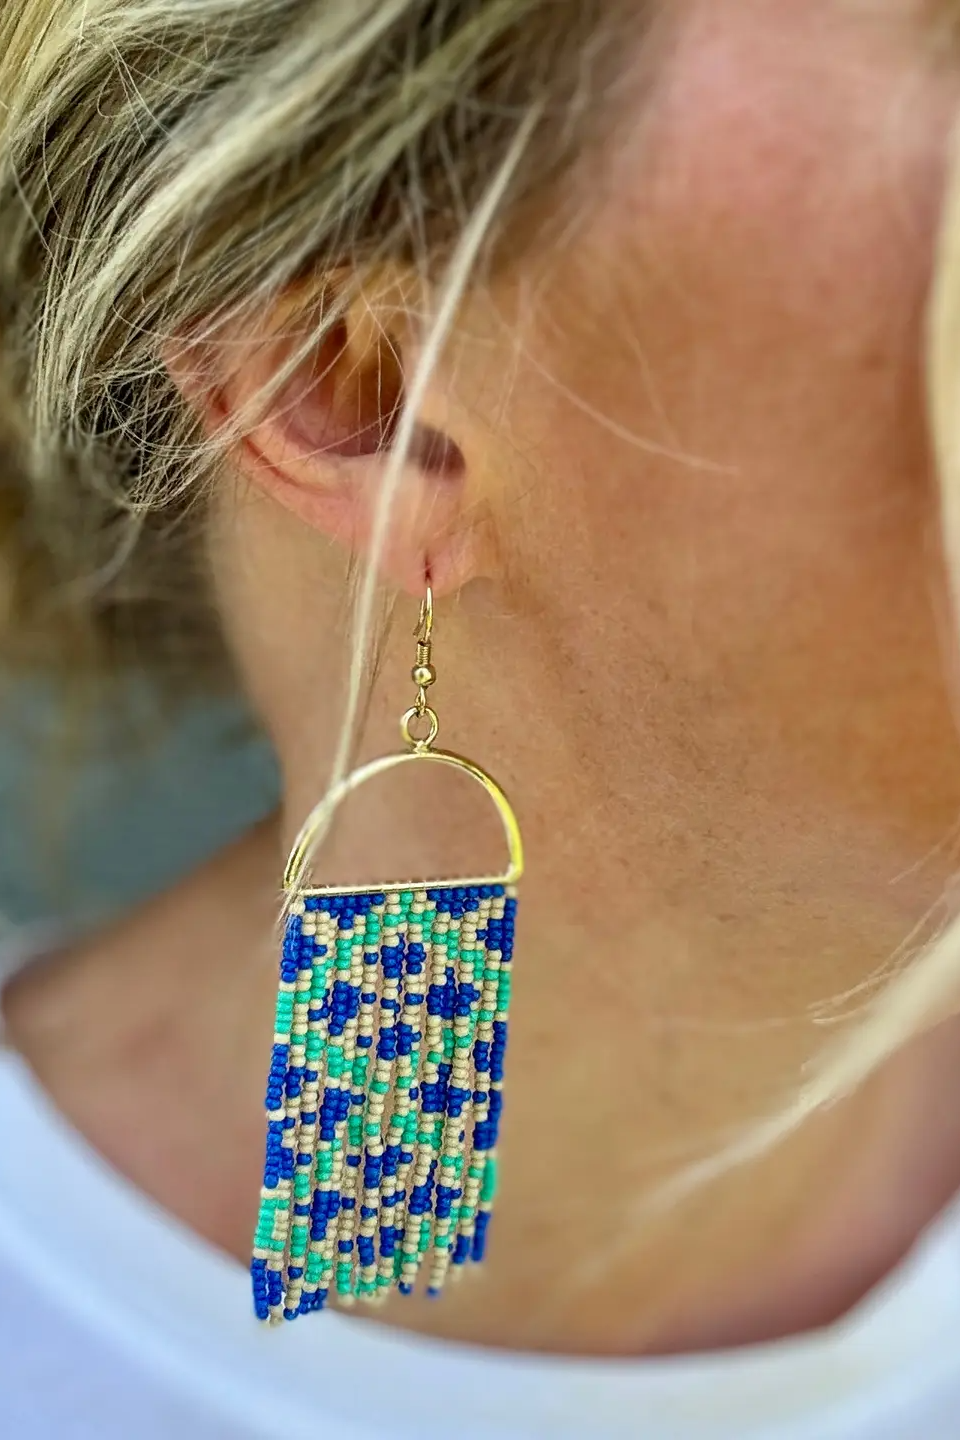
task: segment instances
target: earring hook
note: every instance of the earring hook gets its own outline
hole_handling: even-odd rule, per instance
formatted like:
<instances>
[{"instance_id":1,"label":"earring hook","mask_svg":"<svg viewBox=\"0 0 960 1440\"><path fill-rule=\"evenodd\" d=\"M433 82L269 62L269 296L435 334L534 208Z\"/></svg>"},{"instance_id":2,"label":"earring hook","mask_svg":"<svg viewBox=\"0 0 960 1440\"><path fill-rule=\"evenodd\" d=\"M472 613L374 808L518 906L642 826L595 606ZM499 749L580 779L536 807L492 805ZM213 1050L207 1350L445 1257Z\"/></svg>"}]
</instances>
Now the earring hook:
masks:
<instances>
[{"instance_id":1,"label":"earring hook","mask_svg":"<svg viewBox=\"0 0 960 1440\"><path fill-rule=\"evenodd\" d=\"M429 571L426 577L424 597L421 602L419 617L414 634L417 641L417 660L410 675L417 688L417 698L414 705L406 713L401 722L401 732L405 741L419 754L431 749L439 732L439 723L436 713L428 704L427 691L436 681L437 676L432 660L432 639L434 619L434 597ZM425 721L427 725L427 733L415 736L411 727L415 721L419 725Z\"/></svg>"},{"instance_id":2,"label":"earring hook","mask_svg":"<svg viewBox=\"0 0 960 1440\"><path fill-rule=\"evenodd\" d=\"M432 638L434 619L434 601L432 585L429 578L426 581L425 594L421 602L418 622L414 634L419 644L430 645Z\"/></svg>"}]
</instances>

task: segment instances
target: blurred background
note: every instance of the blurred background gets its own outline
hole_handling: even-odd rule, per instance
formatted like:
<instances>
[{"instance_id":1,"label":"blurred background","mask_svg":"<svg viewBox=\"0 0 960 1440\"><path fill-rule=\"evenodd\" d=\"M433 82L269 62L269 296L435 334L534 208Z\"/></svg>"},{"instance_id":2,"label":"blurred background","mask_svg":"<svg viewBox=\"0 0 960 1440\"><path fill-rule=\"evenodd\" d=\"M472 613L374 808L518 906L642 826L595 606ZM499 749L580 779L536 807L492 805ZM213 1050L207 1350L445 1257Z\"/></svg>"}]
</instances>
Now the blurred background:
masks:
<instances>
[{"instance_id":1,"label":"blurred background","mask_svg":"<svg viewBox=\"0 0 960 1440\"><path fill-rule=\"evenodd\" d=\"M274 809L279 799L279 776L272 750L237 703L212 700L169 715L146 685L131 687L109 715L95 715L85 726L83 747L70 740L55 698L38 686L5 690L0 717L0 915L7 924L19 925L51 920L76 929L99 923L165 887Z\"/></svg>"}]
</instances>

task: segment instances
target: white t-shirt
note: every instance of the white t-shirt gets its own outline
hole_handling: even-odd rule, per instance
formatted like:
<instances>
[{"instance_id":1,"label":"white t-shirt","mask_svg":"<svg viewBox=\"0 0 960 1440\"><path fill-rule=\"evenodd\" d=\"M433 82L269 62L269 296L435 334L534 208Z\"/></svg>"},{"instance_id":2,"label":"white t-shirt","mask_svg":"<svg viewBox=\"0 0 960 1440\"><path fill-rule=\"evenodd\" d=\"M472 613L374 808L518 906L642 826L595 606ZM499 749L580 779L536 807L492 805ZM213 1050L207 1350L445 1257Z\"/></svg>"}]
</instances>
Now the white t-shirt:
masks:
<instances>
[{"instance_id":1,"label":"white t-shirt","mask_svg":"<svg viewBox=\"0 0 960 1440\"><path fill-rule=\"evenodd\" d=\"M270 1330L253 1320L247 1272L158 1208L108 1166L58 1114L26 1066L0 1039L0 1435L44 1440L588 1440L957 1440L960 1435L960 1200L925 1234L905 1264L843 1323L813 1335L715 1356L604 1362L514 1356L393 1334L329 1312Z\"/></svg>"}]
</instances>

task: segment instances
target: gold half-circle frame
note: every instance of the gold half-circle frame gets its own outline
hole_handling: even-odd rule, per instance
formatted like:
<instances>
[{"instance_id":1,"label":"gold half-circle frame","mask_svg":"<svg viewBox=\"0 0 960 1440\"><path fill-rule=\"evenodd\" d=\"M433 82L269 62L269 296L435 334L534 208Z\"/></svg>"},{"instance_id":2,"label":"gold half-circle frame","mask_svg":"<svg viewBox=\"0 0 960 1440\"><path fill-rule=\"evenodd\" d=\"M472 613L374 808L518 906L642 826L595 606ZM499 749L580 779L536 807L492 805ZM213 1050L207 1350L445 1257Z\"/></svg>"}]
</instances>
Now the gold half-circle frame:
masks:
<instances>
[{"instance_id":1,"label":"gold half-circle frame","mask_svg":"<svg viewBox=\"0 0 960 1440\"><path fill-rule=\"evenodd\" d=\"M423 747L379 758L353 772L323 798L311 813L296 839L284 872L283 889L304 897L349 894L370 894L403 886L410 888L429 888L443 886L513 885L521 878L524 866L522 838L519 824L507 796L495 780L474 763L452 752ZM301 886L301 881L310 864L312 853L326 834L336 811L348 796L372 780L400 766L416 762L441 764L466 774L482 787L494 804L501 819L508 848L509 862L507 870L500 875L484 875L438 879L409 879L359 885Z\"/></svg>"}]
</instances>

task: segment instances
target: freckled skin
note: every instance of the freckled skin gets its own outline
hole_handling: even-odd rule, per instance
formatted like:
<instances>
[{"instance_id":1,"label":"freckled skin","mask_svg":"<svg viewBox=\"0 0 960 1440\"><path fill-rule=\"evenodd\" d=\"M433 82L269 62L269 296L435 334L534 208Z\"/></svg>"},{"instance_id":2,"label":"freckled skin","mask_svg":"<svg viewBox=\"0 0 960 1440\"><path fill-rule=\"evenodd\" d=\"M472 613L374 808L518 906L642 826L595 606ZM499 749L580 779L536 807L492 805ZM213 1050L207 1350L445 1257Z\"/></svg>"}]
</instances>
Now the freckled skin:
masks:
<instances>
[{"instance_id":1,"label":"freckled skin","mask_svg":"<svg viewBox=\"0 0 960 1440\"><path fill-rule=\"evenodd\" d=\"M463 455L468 514L485 530L485 560L457 600L438 605L436 698L446 741L502 778L522 814L530 863L522 891L500 1201L486 1274L435 1307L388 1309L390 1322L494 1344L625 1354L756 1341L831 1320L880 1278L960 1181L960 1121L936 1097L960 1092L960 1042L951 1025L905 1054L873 1084L772 1154L664 1215L638 1209L654 1185L795 1090L802 1066L824 1041L816 1009L865 985L936 902L953 870L951 841L960 804L960 757L947 687L950 647L922 393L923 323L957 82L954 60L931 49L920 5L819 0L672 0L631 85L627 74L605 149L574 177L582 220L555 253L524 257L466 310L425 405L424 422L451 434ZM211 547L225 621L252 694L276 740L287 782L282 830L289 837L317 797L340 719L343 688L343 564L332 547L261 491L243 486L223 492ZM22 984L10 1005L25 1051L61 1057L44 1078L76 1120L143 1185L217 1242L243 1255L253 1212L237 1200L256 1170L260 1115L240 1124L213 1161L204 1134L189 1135L170 1076L169 1047L203 1077L211 1025L195 992L192 1030L179 1023L175 988L150 1075L154 1152L123 1142L123 1117L103 1120L105 1083L77 1085L68 1044L50 1045L51 999ZM251 937L268 934L268 905L252 883L213 918L207 892L234 896L231 866L270 874L277 837L267 835L92 950L57 983L69 1033L134 943L168 967L171 933L184 960L213 927L242 994L217 1074L226 1094L255 1094L273 979ZM391 748L410 663L407 622L393 629L372 699L365 749ZM419 797L441 852L473 843L477 813L457 797ZM192 1211L171 1163L154 1160L158 1133L209 1177ZM371 810L346 848L356 860L383 853L386 815ZM209 1006L222 997L222 976L211 973Z\"/></svg>"}]
</instances>

